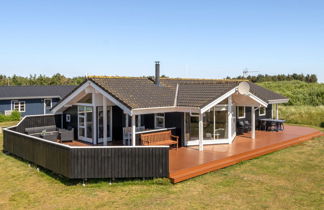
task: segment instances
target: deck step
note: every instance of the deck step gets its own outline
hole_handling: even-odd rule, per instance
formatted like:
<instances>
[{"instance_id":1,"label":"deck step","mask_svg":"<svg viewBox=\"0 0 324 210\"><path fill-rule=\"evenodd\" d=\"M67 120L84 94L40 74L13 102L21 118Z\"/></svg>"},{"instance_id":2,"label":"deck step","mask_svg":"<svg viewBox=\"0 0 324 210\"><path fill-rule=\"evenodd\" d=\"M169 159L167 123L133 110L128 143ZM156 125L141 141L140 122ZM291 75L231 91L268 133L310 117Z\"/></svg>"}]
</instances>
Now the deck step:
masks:
<instances>
[{"instance_id":1,"label":"deck step","mask_svg":"<svg viewBox=\"0 0 324 210\"><path fill-rule=\"evenodd\" d=\"M210 172L233 165L242 161L252 159L256 157L276 151L286 148L293 145L298 144L303 142L323 135L324 134L319 131L307 135L294 138L287 141L271 145L266 146L261 148L246 152L228 157L221 160L216 160L197 166L181 170L175 172L170 174L169 178L171 179L172 183L176 183Z\"/></svg>"}]
</instances>

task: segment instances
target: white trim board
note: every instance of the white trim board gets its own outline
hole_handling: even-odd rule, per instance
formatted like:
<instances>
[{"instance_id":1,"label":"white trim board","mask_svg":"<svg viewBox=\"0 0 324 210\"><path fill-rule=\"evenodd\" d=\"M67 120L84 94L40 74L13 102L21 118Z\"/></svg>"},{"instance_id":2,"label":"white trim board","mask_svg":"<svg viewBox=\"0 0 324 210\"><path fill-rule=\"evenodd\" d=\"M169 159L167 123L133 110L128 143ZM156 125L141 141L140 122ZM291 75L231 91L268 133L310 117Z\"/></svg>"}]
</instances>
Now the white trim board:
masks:
<instances>
[{"instance_id":1,"label":"white trim board","mask_svg":"<svg viewBox=\"0 0 324 210\"><path fill-rule=\"evenodd\" d=\"M67 148L82 148L86 149L97 148L169 148L169 146L133 146L72 146L64 144L51 141L37 137L29 135L11 130L9 129L11 128L18 127L16 126L10 126L12 127L5 128L3 129L9 132L28 137L41 141L56 145Z\"/></svg>"},{"instance_id":2,"label":"white trim board","mask_svg":"<svg viewBox=\"0 0 324 210\"><path fill-rule=\"evenodd\" d=\"M269 105L270 104L274 104L287 103L289 102L289 99L277 99L273 100L268 100Z\"/></svg>"}]
</instances>

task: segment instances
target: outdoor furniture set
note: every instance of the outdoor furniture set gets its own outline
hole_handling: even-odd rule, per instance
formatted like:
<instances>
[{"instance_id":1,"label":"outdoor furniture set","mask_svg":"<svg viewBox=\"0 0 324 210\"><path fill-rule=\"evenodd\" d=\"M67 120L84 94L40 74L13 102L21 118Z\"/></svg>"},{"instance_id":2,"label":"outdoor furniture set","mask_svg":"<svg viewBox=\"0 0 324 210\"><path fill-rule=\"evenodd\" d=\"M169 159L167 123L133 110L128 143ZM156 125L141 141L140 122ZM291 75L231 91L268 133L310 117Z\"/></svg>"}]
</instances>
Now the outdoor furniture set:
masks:
<instances>
[{"instance_id":1,"label":"outdoor furniture set","mask_svg":"<svg viewBox=\"0 0 324 210\"><path fill-rule=\"evenodd\" d=\"M28 128L25 128L25 133L29 135L39 137L47 140L56 142L58 141L63 143L64 142L68 142L73 141L74 137L74 129L64 129L58 128L54 125L50 125L52 126L44 126Z\"/></svg>"}]
</instances>

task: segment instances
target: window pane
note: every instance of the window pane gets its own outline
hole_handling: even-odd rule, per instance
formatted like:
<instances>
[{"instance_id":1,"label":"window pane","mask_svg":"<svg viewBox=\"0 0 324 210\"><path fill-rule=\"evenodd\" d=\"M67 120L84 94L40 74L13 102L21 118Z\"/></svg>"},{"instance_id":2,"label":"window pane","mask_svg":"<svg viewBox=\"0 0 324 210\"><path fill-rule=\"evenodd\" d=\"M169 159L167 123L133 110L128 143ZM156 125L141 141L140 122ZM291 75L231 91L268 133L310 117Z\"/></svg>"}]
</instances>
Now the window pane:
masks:
<instances>
[{"instance_id":1,"label":"window pane","mask_svg":"<svg viewBox=\"0 0 324 210\"><path fill-rule=\"evenodd\" d=\"M25 102L20 102L20 110L21 112L25 112Z\"/></svg>"},{"instance_id":2,"label":"window pane","mask_svg":"<svg viewBox=\"0 0 324 210\"><path fill-rule=\"evenodd\" d=\"M245 116L245 112L244 114L245 111L245 108L243 107L238 107L238 116L240 117L244 117Z\"/></svg>"},{"instance_id":3,"label":"window pane","mask_svg":"<svg viewBox=\"0 0 324 210\"><path fill-rule=\"evenodd\" d=\"M156 127L161 128L165 127L164 126L164 118L162 118L158 117L157 119L156 117Z\"/></svg>"},{"instance_id":4,"label":"window pane","mask_svg":"<svg viewBox=\"0 0 324 210\"><path fill-rule=\"evenodd\" d=\"M16 102L14 104L14 110L19 111L19 104L20 103Z\"/></svg>"},{"instance_id":5,"label":"window pane","mask_svg":"<svg viewBox=\"0 0 324 210\"><path fill-rule=\"evenodd\" d=\"M45 100L45 104L46 108L51 108L52 106L51 107L52 103L51 100Z\"/></svg>"}]
</instances>

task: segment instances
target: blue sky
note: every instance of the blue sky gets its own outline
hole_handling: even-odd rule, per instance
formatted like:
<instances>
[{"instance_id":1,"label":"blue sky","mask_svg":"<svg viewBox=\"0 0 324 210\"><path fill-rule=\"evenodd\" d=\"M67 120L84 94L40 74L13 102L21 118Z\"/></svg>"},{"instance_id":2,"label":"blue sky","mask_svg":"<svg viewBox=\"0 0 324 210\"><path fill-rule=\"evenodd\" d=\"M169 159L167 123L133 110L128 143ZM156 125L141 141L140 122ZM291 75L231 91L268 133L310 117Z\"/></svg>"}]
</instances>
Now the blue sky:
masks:
<instances>
[{"instance_id":1,"label":"blue sky","mask_svg":"<svg viewBox=\"0 0 324 210\"><path fill-rule=\"evenodd\" d=\"M294 73L317 74L320 81L324 83L324 1L273 1L251 1L247 0L241 1L142 1L83 1L61 0L49 1L14 1L0 1L0 74L17 75L42 74L51 75L58 72L69 76L88 75L114 75L131 76L154 75L154 60L161 60L161 73L173 77L218 78L241 75L244 68L264 74Z\"/></svg>"}]
</instances>

